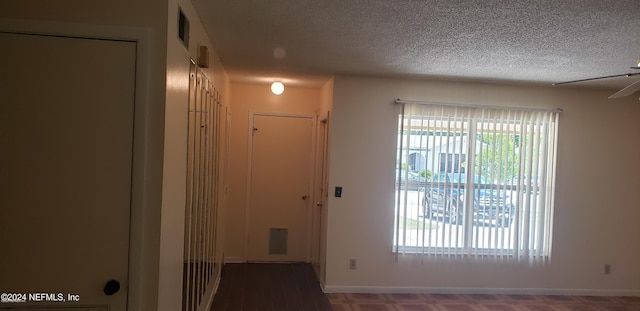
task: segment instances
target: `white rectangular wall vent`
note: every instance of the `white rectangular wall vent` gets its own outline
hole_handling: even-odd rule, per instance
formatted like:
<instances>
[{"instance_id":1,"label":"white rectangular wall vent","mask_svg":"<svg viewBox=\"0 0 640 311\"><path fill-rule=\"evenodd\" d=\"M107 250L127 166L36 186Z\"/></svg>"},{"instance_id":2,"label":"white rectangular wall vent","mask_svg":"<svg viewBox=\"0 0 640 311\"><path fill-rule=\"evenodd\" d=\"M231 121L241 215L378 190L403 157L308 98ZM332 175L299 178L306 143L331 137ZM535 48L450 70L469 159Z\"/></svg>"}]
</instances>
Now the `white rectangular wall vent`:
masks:
<instances>
[{"instance_id":1,"label":"white rectangular wall vent","mask_svg":"<svg viewBox=\"0 0 640 311\"><path fill-rule=\"evenodd\" d=\"M284 228L271 228L269 238L269 255L287 255L287 251L288 229Z\"/></svg>"}]
</instances>

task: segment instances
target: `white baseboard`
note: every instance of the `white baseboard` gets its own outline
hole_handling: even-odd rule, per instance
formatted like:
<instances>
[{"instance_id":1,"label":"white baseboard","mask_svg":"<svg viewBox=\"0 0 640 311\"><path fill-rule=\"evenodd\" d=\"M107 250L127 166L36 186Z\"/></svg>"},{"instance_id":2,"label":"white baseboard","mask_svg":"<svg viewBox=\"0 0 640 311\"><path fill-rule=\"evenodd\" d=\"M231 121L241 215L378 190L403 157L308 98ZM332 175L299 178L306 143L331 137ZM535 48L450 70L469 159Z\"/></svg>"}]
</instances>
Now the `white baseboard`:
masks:
<instances>
[{"instance_id":1,"label":"white baseboard","mask_svg":"<svg viewBox=\"0 0 640 311\"><path fill-rule=\"evenodd\" d=\"M242 263L247 262L241 257L225 257L224 259L224 263Z\"/></svg>"},{"instance_id":2,"label":"white baseboard","mask_svg":"<svg viewBox=\"0 0 640 311\"><path fill-rule=\"evenodd\" d=\"M328 293L325 289L326 285L324 281L320 280L319 279L319 284L321 289L323 293Z\"/></svg>"},{"instance_id":3,"label":"white baseboard","mask_svg":"<svg viewBox=\"0 0 640 311\"><path fill-rule=\"evenodd\" d=\"M506 295L561 295L584 296L640 296L640 290L620 290L598 289L576 289L534 288L488 288L448 287L444 288L428 287L395 287L373 286L335 286L322 284L322 288L325 293L375 293L398 294L483 294Z\"/></svg>"}]
</instances>

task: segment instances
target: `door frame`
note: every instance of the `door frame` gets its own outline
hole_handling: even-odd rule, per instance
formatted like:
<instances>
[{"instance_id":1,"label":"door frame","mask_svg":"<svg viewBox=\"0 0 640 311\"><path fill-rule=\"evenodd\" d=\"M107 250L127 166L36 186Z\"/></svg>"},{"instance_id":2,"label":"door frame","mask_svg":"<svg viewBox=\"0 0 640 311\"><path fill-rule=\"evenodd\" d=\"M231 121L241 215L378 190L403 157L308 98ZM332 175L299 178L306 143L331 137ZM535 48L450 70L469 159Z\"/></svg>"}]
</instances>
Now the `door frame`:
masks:
<instances>
[{"instance_id":1,"label":"door frame","mask_svg":"<svg viewBox=\"0 0 640 311\"><path fill-rule=\"evenodd\" d=\"M145 289L152 285L148 284L157 271L145 264L144 259L152 255L153 250L149 249L149 245L153 243L153 234L149 231L154 226L143 220L153 217L153 194L156 190L151 183L145 183L145 180L150 180L154 177L153 170L149 164L154 160L150 153L154 147L148 138L150 130L150 120L149 116L152 109L149 98L150 90L149 83L151 76L150 71L151 45L149 29L133 27L129 27L33 20L17 20L0 18L0 32L29 35L42 35L46 36L125 41L136 43L136 52L134 100L133 147L132 160L129 251L128 269L127 292L127 310L143 310L148 302L143 299Z\"/></svg>"},{"instance_id":2,"label":"door frame","mask_svg":"<svg viewBox=\"0 0 640 311\"><path fill-rule=\"evenodd\" d=\"M316 156L315 158L316 148L317 115L311 114L307 114L264 112L258 112L249 110L248 145L247 171L246 182L245 207L243 254L243 262L247 262L248 245L250 228L249 227L251 211L251 187L253 144L253 137L254 119L256 116L279 117L286 117L310 119L312 123L310 160L309 167L309 181L308 192L310 197L307 201L307 228L306 239L308 246L306 252L306 262L310 262L313 244L311 240L312 238L312 222L313 220L312 205L315 199L314 192L314 187Z\"/></svg>"},{"instance_id":3,"label":"door frame","mask_svg":"<svg viewBox=\"0 0 640 311\"><path fill-rule=\"evenodd\" d=\"M324 244L326 240L326 211L328 195L329 191L328 186L329 145L330 131L330 119L331 115L330 111L327 111L318 117L316 127L316 135L317 139L316 144L316 166L314 182L314 195L313 208L314 222L312 230L316 230L312 247L317 248L313 250L316 257L312 256L312 265L319 271L316 271L321 282L324 283L324 273L326 257L325 253L326 247Z\"/></svg>"}]
</instances>

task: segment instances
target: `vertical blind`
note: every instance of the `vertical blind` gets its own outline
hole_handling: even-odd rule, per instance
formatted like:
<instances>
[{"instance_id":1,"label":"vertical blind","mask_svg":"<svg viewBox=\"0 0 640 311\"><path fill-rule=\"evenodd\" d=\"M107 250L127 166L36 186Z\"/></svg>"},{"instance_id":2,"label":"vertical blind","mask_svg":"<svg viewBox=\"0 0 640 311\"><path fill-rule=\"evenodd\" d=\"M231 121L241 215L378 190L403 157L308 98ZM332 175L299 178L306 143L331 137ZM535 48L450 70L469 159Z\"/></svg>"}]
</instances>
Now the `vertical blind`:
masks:
<instances>
[{"instance_id":1,"label":"vertical blind","mask_svg":"<svg viewBox=\"0 0 640 311\"><path fill-rule=\"evenodd\" d=\"M409 254L438 259L473 257L511 259L531 261L548 260L551 254L557 130L559 111L437 104L400 103L401 107L398 122L394 250L398 255Z\"/></svg>"}]
</instances>

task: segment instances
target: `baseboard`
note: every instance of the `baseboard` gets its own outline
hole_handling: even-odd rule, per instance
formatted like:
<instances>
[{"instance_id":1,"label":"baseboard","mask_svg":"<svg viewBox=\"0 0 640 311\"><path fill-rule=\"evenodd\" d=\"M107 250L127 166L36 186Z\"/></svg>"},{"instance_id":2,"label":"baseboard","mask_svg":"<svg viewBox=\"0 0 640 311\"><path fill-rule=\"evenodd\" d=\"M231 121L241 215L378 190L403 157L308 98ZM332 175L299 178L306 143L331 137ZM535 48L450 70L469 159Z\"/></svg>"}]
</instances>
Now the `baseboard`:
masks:
<instances>
[{"instance_id":1,"label":"baseboard","mask_svg":"<svg viewBox=\"0 0 640 311\"><path fill-rule=\"evenodd\" d=\"M483 288L451 287L446 288L426 287L394 287L372 286L335 286L322 284L322 288L325 293L376 293L399 294L483 294L506 295L560 295L583 296L640 296L640 290L619 290L597 289L557 289L535 288Z\"/></svg>"},{"instance_id":2,"label":"baseboard","mask_svg":"<svg viewBox=\"0 0 640 311\"><path fill-rule=\"evenodd\" d=\"M224 259L224 263L242 263L247 262L241 257L225 257Z\"/></svg>"}]
</instances>

